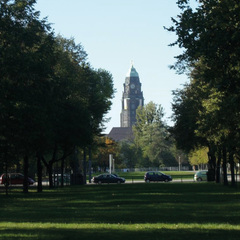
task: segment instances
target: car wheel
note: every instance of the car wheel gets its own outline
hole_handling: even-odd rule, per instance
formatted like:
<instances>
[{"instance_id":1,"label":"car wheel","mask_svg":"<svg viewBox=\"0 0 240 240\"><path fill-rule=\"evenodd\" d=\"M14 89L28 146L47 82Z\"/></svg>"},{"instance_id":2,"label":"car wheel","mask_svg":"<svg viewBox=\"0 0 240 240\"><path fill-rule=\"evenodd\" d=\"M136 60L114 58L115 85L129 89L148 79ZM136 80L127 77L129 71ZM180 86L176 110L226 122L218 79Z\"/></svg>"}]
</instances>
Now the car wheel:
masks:
<instances>
[{"instance_id":1,"label":"car wheel","mask_svg":"<svg viewBox=\"0 0 240 240\"><path fill-rule=\"evenodd\" d=\"M148 179L144 182L149 183L150 183L150 180Z\"/></svg>"},{"instance_id":2,"label":"car wheel","mask_svg":"<svg viewBox=\"0 0 240 240\"><path fill-rule=\"evenodd\" d=\"M163 181L167 182L170 180L166 179Z\"/></svg>"},{"instance_id":3,"label":"car wheel","mask_svg":"<svg viewBox=\"0 0 240 240\"><path fill-rule=\"evenodd\" d=\"M122 182L119 180L118 179L117 184L120 184Z\"/></svg>"},{"instance_id":4,"label":"car wheel","mask_svg":"<svg viewBox=\"0 0 240 240\"><path fill-rule=\"evenodd\" d=\"M198 178L197 179L198 182L202 181L202 178L200 177Z\"/></svg>"},{"instance_id":5,"label":"car wheel","mask_svg":"<svg viewBox=\"0 0 240 240\"><path fill-rule=\"evenodd\" d=\"M98 184L101 184L103 182L99 181L98 180Z\"/></svg>"}]
</instances>

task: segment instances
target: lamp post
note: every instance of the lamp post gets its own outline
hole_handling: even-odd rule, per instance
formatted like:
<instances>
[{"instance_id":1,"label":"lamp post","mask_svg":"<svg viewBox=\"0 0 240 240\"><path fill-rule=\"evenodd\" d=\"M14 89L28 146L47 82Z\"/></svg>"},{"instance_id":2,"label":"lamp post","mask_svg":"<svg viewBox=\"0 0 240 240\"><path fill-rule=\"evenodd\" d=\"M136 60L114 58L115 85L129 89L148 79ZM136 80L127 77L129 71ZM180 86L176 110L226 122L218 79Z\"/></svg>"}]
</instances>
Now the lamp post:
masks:
<instances>
[{"instance_id":1,"label":"lamp post","mask_svg":"<svg viewBox=\"0 0 240 240\"><path fill-rule=\"evenodd\" d=\"M112 165L113 173L115 172L115 159L112 159L113 161Z\"/></svg>"},{"instance_id":2,"label":"lamp post","mask_svg":"<svg viewBox=\"0 0 240 240\"><path fill-rule=\"evenodd\" d=\"M111 175L112 171L112 167L113 159L113 155L111 154L109 154L109 172Z\"/></svg>"}]
</instances>

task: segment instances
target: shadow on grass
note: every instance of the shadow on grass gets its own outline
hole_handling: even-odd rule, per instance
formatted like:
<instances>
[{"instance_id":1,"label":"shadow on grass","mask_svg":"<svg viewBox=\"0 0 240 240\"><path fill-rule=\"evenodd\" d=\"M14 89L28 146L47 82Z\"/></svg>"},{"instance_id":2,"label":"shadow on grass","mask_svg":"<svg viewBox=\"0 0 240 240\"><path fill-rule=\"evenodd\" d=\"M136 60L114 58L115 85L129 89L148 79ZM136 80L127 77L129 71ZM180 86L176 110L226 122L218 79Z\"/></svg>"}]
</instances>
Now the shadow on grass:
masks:
<instances>
[{"instance_id":1,"label":"shadow on grass","mask_svg":"<svg viewBox=\"0 0 240 240\"><path fill-rule=\"evenodd\" d=\"M95 185L68 187L62 189L48 190L40 194L36 193L32 193L25 195L19 192L13 192L7 197L1 194L1 222L31 222L74 223L81 224L104 223L117 224L166 223L172 224L183 223L187 224L194 223L219 223L240 224L240 214L239 193L235 189L225 188L220 185L212 184L178 183L154 183L152 184L133 184L111 185Z\"/></svg>"}]
</instances>

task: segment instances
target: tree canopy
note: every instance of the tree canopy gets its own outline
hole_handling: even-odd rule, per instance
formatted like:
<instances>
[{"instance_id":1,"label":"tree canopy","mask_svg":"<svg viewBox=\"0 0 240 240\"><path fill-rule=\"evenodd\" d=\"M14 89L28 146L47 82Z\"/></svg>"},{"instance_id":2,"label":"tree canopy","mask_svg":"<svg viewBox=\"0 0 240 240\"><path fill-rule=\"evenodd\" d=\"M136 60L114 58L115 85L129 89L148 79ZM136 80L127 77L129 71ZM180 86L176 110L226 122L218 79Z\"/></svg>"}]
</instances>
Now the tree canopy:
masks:
<instances>
[{"instance_id":1,"label":"tree canopy","mask_svg":"<svg viewBox=\"0 0 240 240\"><path fill-rule=\"evenodd\" d=\"M37 156L49 167L56 161L63 159L72 152L77 146L82 147L89 146L93 141L94 136L101 132L105 116L111 105L111 99L114 93L112 77L110 73L102 69L95 70L87 61L87 54L81 45L75 43L74 39L67 39L61 36L55 36L53 31L46 19L41 20L38 13L34 8L35 0L0 0L0 109L1 113L0 120L0 146L2 154L0 161L6 163L7 159L10 168L13 158L24 158L25 174L27 177L28 159ZM45 159L49 154L53 156L49 160Z\"/></svg>"},{"instance_id":2,"label":"tree canopy","mask_svg":"<svg viewBox=\"0 0 240 240\"><path fill-rule=\"evenodd\" d=\"M168 133L166 124L164 123L163 118L164 114L161 105L158 105L152 102L150 102L145 106L137 108L137 119L136 123L133 127L135 145L140 149L144 159L147 159L151 165L158 167L168 165L173 165L177 163L172 153L171 148L173 143L172 143Z\"/></svg>"},{"instance_id":3,"label":"tree canopy","mask_svg":"<svg viewBox=\"0 0 240 240\"><path fill-rule=\"evenodd\" d=\"M240 2L236 0L222 0L199 1L197 9L192 9L189 0L179 0L177 3L182 12L177 19L173 19L173 26L167 29L177 34L177 40L171 46L177 45L183 49L183 53L176 57L177 61L174 67L178 72L190 71L191 75L191 80L189 85L181 92L175 92L175 101L173 105L174 117L176 123L174 131L176 135L180 135L180 131L186 131L186 135L190 135L193 140L185 142L182 147L189 150L198 145L204 145L209 147L209 165L215 172L216 160L216 156L222 155L223 163L223 169L226 176L226 158L227 156L231 165L232 177L232 182L234 185L233 166L234 168L233 156L238 155L239 131L239 122L238 118L239 114L240 66L240 46L238 40L240 36ZM185 124L189 119L191 124ZM187 112L191 114L189 118Z\"/></svg>"}]
</instances>

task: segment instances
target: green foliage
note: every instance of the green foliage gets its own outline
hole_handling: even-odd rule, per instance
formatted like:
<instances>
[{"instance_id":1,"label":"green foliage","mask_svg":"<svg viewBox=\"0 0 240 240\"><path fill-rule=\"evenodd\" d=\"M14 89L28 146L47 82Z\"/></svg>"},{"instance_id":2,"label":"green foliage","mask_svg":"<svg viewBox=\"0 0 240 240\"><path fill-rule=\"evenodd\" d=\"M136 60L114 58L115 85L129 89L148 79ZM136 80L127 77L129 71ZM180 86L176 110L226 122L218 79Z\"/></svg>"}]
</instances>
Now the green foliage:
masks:
<instances>
[{"instance_id":1,"label":"green foliage","mask_svg":"<svg viewBox=\"0 0 240 240\"><path fill-rule=\"evenodd\" d=\"M0 0L0 7L0 81L0 152L2 152L0 161L5 163L6 167L11 165L13 157L26 159L37 156L50 168L54 162L64 159L74 150L76 146L83 147L90 145L93 141L94 136L102 130L102 124L105 114L109 111L111 104L111 99L114 93L112 77L110 73L102 69L94 70L86 61L87 54L81 45L75 43L73 39L66 39L60 36L55 37L50 26L45 19L39 20L39 13L34 10L35 0ZM25 169L29 168L27 162ZM45 158L52 155L50 159Z\"/></svg>"},{"instance_id":2,"label":"green foliage","mask_svg":"<svg viewBox=\"0 0 240 240\"><path fill-rule=\"evenodd\" d=\"M51 81L51 77L53 73L52 65L55 64L54 47L54 38L49 27L45 22L38 19L38 13L34 11L33 5L36 1L1 1L0 14L1 23L0 24L0 63L0 69L1 73L0 82L0 109L1 113L0 122L0 135L1 139L0 148L5 154L0 158L1 163L5 163L5 172L7 167L11 167L16 161L24 157L33 155L39 150L50 135L45 131L48 129L49 113L47 108L48 94L46 90L50 89Z\"/></svg>"},{"instance_id":3,"label":"green foliage","mask_svg":"<svg viewBox=\"0 0 240 240\"><path fill-rule=\"evenodd\" d=\"M138 155L137 156L138 150L133 142L123 141L121 141L119 144L119 158L122 163L122 168L135 168L140 161Z\"/></svg>"},{"instance_id":4,"label":"green foliage","mask_svg":"<svg viewBox=\"0 0 240 240\"><path fill-rule=\"evenodd\" d=\"M118 153L119 145L113 140L104 136L105 137L96 137L94 145L96 146L94 153L93 160L94 158L93 166L95 170L95 171L99 171L99 168L103 171L105 172L107 170L105 169L109 167L109 155L112 154L115 161L114 164L115 164L115 168L117 168L119 161Z\"/></svg>"},{"instance_id":5,"label":"green foliage","mask_svg":"<svg viewBox=\"0 0 240 240\"><path fill-rule=\"evenodd\" d=\"M173 94L174 95L172 107L174 113L172 118L175 123L173 127L170 128L170 131L176 141L177 147L184 150L184 151L188 152L200 145L206 146L207 142L201 135L197 135L196 132L198 129L199 114L202 107L201 102L205 95L203 83L202 85L201 82L197 82L193 80L189 85L185 85L184 89L174 91Z\"/></svg>"},{"instance_id":6,"label":"green foliage","mask_svg":"<svg viewBox=\"0 0 240 240\"><path fill-rule=\"evenodd\" d=\"M198 166L202 164L207 164L208 162L208 150L209 152L208 148L199 148L201 149L197 149L190 152L189 157L189 161L192 166L196 165Z\"/></svg>"},{"instance_id":7,"label":"green foliage","mask_svg":"<svg viewBox=\"0 0 240 240\"><path fill-rule=\"evenodd\" d=\"M140 148L144 159L146 159L149 161L148 165L157 166L157 167L166 165L170 165L174 162L174 158L171 149L172 143L168 133L167 128L162 119L164 114L163 115L163 110L161 106L151 102L146 105L137 109L137 123L133 126L133 130L135 138L134 140L137 147Z\"/></svg>"},{"instance_id":8,"label":"green foliage","mask_svg":"<svg viewBox=\"0 0 240 240\"><path fill-rule=\"evenodd\" d=\"M185 95L181 93L180 100L174 106L176 124L174 131L179 137L181 129L188 129L191 137L187 139L192 141L188 141L181 146L189 151L198 146L208 146L210 150L212 163L208 164L214 168L216 165L216 152L218 152L219 164L221 156L224 160L223 162L226 170L226 156L231 164L232 178L232 182L234 185L234 168L233 155L238 155L239 133L240 126L239 124L240 60L240 50L239 41L240 33L239 29L240 21L239 15L240 9L240 2L235 0L230 0L220 1L216 0L206 1L199 1L199 5L196 9L192 9L189 0L177 2L181 12L177 19L173 19L173 26L167 30L177 33L177 40L171 46L177 45L184 50L182 54L177 57L177 62L174 67L180 72L190 70L192 79L189 85L184 91L191 90L190 94ZM186 127L183 120L187 120L187 113L186 108L191 113L190 120L190 128ZM180 138L176 141L180 144ZM187 105L192 102L194 105Z\"/></svg>"}]
</instances>

